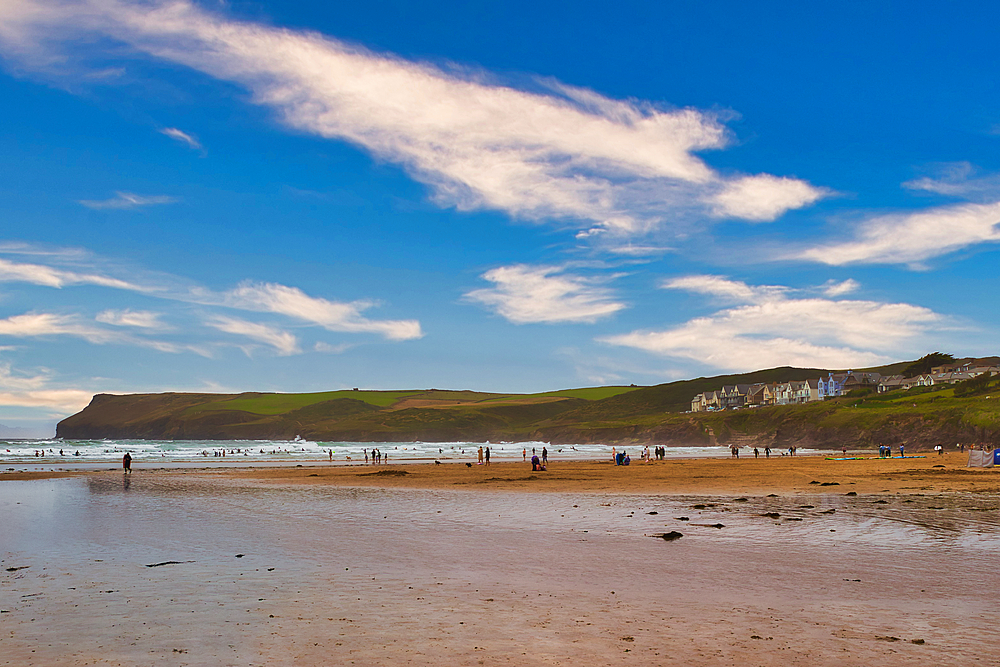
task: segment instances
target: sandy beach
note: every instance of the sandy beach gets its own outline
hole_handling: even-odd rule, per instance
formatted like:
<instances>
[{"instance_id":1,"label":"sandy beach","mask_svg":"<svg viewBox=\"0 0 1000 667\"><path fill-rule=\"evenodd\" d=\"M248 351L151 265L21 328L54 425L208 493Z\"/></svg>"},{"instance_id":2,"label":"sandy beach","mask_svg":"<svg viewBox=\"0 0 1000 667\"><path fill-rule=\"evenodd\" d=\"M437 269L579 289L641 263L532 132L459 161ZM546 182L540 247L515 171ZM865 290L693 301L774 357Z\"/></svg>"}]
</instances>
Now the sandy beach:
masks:
<instances>
[{"instance_id":1,"label":"sandy beach","mask_svg":"<svg viewBox=\"0 0 1000 667\"><path fill-rule=\"evenodd\" d=\"M279 468L185 469L86 472L58 478L20 473L0 475L0 629L0 665L553 665L961 665L997 663L1000 651L992 641L995 604L988 567L1000 553L1000 471L964 469L964 455L912 459L832 461L817 457L726 460L681 460L617 467L605 463L553 461L546 472L532 473L527 465L308 466Z\"/></svg>"},{"instance_id":2,"label":"sandy beach","mask_svg":"<svg viewBox=\"0 0 1000 667\"><path fill-rule=\"evenodd\" d=\"M544 472L531 472L531 463L497 463L487 466L461 464L327 467L320 469L294 467L241 469L206 473L249 480L328 485L404 488L507 490L563 493L567 492L689 494L779 494L836 493L837 487L843 487L841 493L970 492L1000 493L1000 475L995 470L966 468L966 453L930 454L920 458L833 460L817 456L778 456L754 458L743 453L740 459L676 459L648 462L634 462L629 466L615 466L607 462L553 460Z\"/></svg>"}]
</instances>

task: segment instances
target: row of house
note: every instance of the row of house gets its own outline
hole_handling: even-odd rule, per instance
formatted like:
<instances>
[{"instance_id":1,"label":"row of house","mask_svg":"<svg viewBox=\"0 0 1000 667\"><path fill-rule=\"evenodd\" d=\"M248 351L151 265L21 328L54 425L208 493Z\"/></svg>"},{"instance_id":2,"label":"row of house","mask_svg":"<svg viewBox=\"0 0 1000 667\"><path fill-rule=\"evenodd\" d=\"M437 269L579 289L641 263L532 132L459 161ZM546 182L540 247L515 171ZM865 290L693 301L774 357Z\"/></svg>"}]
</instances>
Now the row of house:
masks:
<instances>
[{"instance_id":1,"label":"row of house","mask_svg":"<svg viewBox=\"0 0 1000 667\"><path fill-rule=\"evenodd\" d=\"M974 378L986 373L995 374L1000 374L1000 367L994 366L980 366L976 367L968 367L963 370L943 370L936 368L930 373L909 378L905 378L901 375L885 376L877 387L880 393L897 389L909 389L913 387L918 387L953 384Z\"/></svg>"},{"instance_id":2,"label":"row of house","mask_svg":"<svg viewBox=\"0 0 1000 667\"><path fill-rule=\"evenodd\" d=\"M842 396L855 389L866 388L882 392L921 386L932 386L938 384L951 384L976 377L984 373L1000 374L998 366L978 366L967 364L961 367L936 367L930 373L911 378L905 378L901 375L884 376L875 372L863 372L829 373L826 378L822 378L783 382L727 385L718 390L700 393L692 399L691 412L747 408L771 405L787 405L807 403Z\"/></svg>"}]
</instances>

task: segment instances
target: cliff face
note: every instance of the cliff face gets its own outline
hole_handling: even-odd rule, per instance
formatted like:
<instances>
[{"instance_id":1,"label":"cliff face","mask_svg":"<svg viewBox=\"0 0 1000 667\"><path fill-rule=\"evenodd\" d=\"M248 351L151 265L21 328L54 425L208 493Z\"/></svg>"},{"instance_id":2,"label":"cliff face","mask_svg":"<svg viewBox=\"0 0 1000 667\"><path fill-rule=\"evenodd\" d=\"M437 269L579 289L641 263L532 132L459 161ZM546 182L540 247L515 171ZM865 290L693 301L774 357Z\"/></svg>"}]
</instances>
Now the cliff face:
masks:
<instances>
[{"instance_id":1,"label":"cliff face","mask_svg":"<svg viewBox=\"0 0 1000 667\"><path fill-rule=\"evenodd\" d=\"M784 450L789 446L834 449L905 443L910 451L928 450L935 445L979 442L1000 446L1000 401L989 397L953 398L951 388L925 394L842 399L797 406L779 406L750 410L687 414L667 411L678 393L652 387L620 390L616 395L591 400L580 397L590 390L574 390L562 395L519 396L438 391L386 392L329 392L325 394L181 394L97 395L86 409L60 422L56 435L69 439L292 439L297 435L319 441L512 441L538 439L558 444L588 443L661 444L680 446L736 443Z\"/></svg>"}]
</instances>

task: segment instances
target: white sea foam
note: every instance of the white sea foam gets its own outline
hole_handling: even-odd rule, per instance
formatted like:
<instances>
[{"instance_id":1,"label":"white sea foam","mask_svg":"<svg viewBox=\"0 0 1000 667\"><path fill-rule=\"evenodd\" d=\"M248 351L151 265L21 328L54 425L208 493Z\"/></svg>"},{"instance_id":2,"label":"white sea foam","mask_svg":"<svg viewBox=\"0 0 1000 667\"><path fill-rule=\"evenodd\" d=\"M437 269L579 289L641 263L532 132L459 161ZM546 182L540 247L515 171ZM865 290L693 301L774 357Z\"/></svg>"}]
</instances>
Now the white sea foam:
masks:
<instances>
[{"instance_id":1,"label":"white sea foam","mask_svg":"<svg viewBox=\"0 0 1000 667\"><path fill-rule=\"evenodd\" d=\"M579 460L611 459L613 448L627 451L633 459L638 459L642 448L607 444L553 444L541 441L515 442L333 442L302 440L228 440L224 441L148 440L68 440L53 439L49 440L0 440L0 463L40 463L55 465L117 461L128 451L137 463L212 462L240 463L245 462L329 461L331 450L333 462L365 462L365 454L377 449L393 463L429 461L476 461L479 447L489 447L492 461L519 461L536 453L540 456L544 447L550 459ZM706 457L729 457L731 452L727 446L668 446L665 453L668 458ZM800 454L817 454L820 450L799 449Z\"/></svg>"}]
</instances>

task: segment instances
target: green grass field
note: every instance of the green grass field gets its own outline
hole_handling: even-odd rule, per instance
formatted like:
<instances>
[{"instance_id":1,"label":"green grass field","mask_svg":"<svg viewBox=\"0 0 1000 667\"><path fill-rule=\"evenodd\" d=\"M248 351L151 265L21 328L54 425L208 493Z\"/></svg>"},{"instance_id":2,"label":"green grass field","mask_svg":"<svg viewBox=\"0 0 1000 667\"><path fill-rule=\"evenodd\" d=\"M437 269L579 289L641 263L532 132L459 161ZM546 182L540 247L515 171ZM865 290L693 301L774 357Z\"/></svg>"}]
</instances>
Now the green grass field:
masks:
<instances>
[{"instance_id":1,"label":"green grass field","mask_svg":"<svg viewBox=\"0 0 1000 667\"><path fill-rule=\"evenodd\" d=\"M244 395L234 398L202 404L188 409L188 414L205 411L228 410L236 410L265 415L277 415L326 401L342 398L358 400L379 407L389 407L403 398L422 393L421 391L365 391L339 390L327 392L283 394L256 394Z\"/></svg>"},{"instance_id":2,"label":"green grass field","mask_svg":"<svg viewBox=\"0 0 1000 667\"><path fill-rule=\"evenodd\" d=\"M467 391L435 390L372 391L339 390L335 391L310 393L274 393L246 394L193 406L186 411L188 415L208 411L234 410L264 415L279 415L320 403L337 399L351 399L361 401L380 408L388 408L407 398L425 400L429 402L483 404L528 402L538 398L575 398L594 401L632 391L639 387L610 386L572 389L531 394L503 394Z\"/></svg>"}]
</instances>

